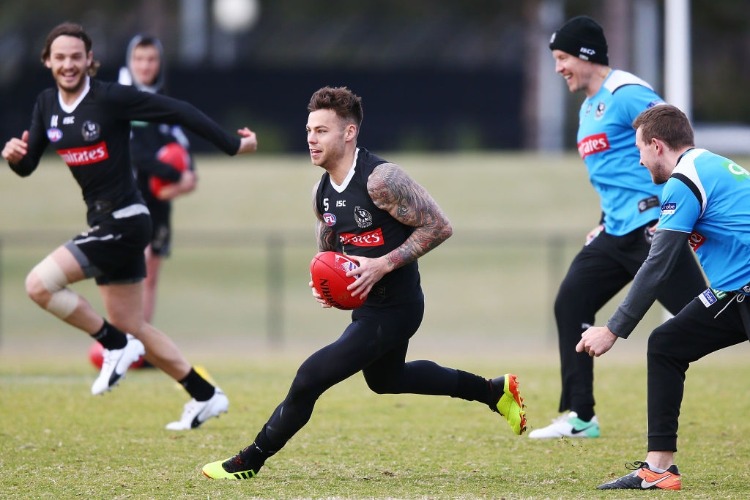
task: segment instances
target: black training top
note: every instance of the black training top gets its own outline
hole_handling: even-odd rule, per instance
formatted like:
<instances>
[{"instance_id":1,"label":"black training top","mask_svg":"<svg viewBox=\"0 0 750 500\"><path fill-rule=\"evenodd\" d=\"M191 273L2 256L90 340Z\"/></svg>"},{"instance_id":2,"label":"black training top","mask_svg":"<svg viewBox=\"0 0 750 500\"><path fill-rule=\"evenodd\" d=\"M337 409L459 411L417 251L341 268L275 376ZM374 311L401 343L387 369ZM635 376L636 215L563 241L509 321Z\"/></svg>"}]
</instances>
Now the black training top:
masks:
<instances>
[{"instance_id":1,"label":"black training top","mask_svg":"<svg viewBox=\"0 0 750 500\"><path fill-rule=\"evenodd\" d=\"M385 255L401 245L413 232L415 228L403 224L391 216L388 212L377 207L372 200L367 190L367 181L374 169L387 161L359 147L353 170L341 186L334 186L327 172L323 174L316 195L316 206L323 219L324 223L332 229L336 236L337 244L336 250L351 256L378 257ZM419 282L418 263L414 261L385 275L375 286L368 297L368 303L374 298L384 295L388 296L389 301L408 302L421 299Z\"/></svg>"},{"instance_id":2,"label":"black training top","mask_svg":"<svg viewBox=\"0 0 750 500\"><path fill-rule=\"evenodd\" d=\"M143 203L133 175L130 156L130 121L137 120L181 125L209 141L229 155L237 154L241 138L229 134L203 113L189 103L161 95L140 91L132 87L90 79L89 84L77 102L70 106L63 105L59 99L57 87L44 90L37 98L29 131L28 153L19 163L9 165L18 175L28 176L35 170L46 147L50 144L66 163L80 186L87 206L87 222L91 227L114 211L135 203Z\"/></svg>"}]
</instances>

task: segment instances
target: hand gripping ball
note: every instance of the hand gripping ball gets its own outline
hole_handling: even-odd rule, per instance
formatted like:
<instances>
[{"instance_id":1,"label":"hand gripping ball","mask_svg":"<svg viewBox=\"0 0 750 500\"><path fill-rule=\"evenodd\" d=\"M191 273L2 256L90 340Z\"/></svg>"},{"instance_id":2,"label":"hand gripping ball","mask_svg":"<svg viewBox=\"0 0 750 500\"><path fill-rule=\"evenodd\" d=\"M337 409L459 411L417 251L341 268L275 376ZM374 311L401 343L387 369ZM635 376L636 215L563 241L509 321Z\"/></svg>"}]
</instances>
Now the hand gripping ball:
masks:
<instances>
[{"instance_id":1,"label":"hand gripping ball","mask_svg":"<svg viewBox=\"0 0 750 500\"><path fill-rule=\"evenodd\" d=\"M346 287L354 282L356 277L347 277L346 272L359 266L356 260L338 252L326 251L315 255L310 264L310 272L313 285L318 293L332 306L344 310L350 310L360 307L366 299L360 296L353 297Z\"/></svg>"},{"instance_id":2,"label":"hand gripping ball","mask_svg":"<svg viewBox=\"0 0 750 500\"><path fill-rule=\"evenodd\" d=\"M161 162L169 165L181 172L185 171L190 166L190 156L187 150L180 144L176 142L172 142L163 146L157 153L157 159ZM149 180L149 186L152 193L157 196L164 187L170 183L170 182L156 176L152 176Z\"/></svg>"}]
</instances>

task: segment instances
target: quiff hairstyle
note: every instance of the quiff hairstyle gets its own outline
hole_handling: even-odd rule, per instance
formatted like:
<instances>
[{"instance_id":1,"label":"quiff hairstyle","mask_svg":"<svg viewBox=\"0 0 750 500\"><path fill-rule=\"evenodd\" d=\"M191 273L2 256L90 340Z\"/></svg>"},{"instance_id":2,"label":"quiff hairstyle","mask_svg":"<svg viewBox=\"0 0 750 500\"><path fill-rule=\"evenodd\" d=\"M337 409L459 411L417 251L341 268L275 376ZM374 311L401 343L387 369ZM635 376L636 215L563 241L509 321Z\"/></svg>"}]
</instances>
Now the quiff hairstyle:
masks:
<instances>
[{"instance_id":1,"label":"quiff hairstyle","mask_svg":"<svg viewBox=\"0 0 750 500\"><path fill-rule=\"evenodd\" d=\"M83 41L87 56L92 50L92 41L90 37L85 31L81 25L70 22L65 22L58 25L51 30L47 36L44 47L41 53L41 60L44 64L51 56L51 45L59 36L68 36L77 38ZM94 59L88 70L88 75L92 77L96 75L97 71L100 66L100 62Z\"/></svg>"},{"instance_id":2,"label":"quiff hairstyle","mask_svg":"<svg viewBox=\"0 0 750 500\"><path fill-rule=\"evenodd\" d=\"M313 94L307 108L309 112L324 109L329 109L335 112L336 115L348 122L354 123L359 130L363 118L362 99L346 87L331 87L327 86L320 89Z\"/></svg>"},{"instance_id":3,"label":"quiff hairstyle","mask_svg":"<svg viewBox=\"0 0 750 500\"><path fill-rule=\"evenodd\" d=\"M637 116L632 125L637 130L640 126L642 140L646 143L650 143L655 138L662 141L673 151L686 147L694 147L694 133L688 118L679 108L668 104L661 104L648 109Z\"/></svg>"}]
</instances>

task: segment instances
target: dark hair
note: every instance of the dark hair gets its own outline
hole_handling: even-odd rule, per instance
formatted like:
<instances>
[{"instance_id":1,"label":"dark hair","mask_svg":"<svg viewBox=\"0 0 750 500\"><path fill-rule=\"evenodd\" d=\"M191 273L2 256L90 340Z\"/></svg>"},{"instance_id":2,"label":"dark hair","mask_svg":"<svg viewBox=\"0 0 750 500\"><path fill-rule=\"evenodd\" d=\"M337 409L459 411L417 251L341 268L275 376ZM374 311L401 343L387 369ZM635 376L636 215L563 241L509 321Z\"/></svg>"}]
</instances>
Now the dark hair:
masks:
<instances>
[{"instance_id":1,"label":"dark hair","mask_svg":"<svg viewBox=\"0 0 750 500\"><path fill-rule=\"evenodd\" d=\"M688 118L679 108L668 104L661 104L648 109L637 116L632 125L634 129L640 128L642 140L648 144L654 137L664 142L671 150L675 151L687 146L694 146L694 133Z\"/></svg>"},{"instance_id":2,"label":"dark hair","mask_svg":"<svg viewBox=\"0 0 750 500\"><path fill-rule=\"evenodd\" d=\"M331 87L327 86L320 89L313 94L308 105L308 111L310 112L322 109L328 109L332 110L340 117L347 121L354 122L359 129L363 118L362 99L346 87Z\"/></svg>"},{"instance_id":3,"label":"dark hair","mask_svg":"<svg viewBox=\"0 0 750 500\"><path fill-rule=\"evenodd\" d=\"M46 37L45 45L41 54L41 59L44 64L51 56L51 45L59 36L69 36L78 38L84 42L86 53L91 52L93 43L89 35L84 30L82 26L78 24L70 22L64 22L53 28ZM99 61L94 60L88 71L89 76L95 76L100 65Z\"/></svg>"}]
</instances>

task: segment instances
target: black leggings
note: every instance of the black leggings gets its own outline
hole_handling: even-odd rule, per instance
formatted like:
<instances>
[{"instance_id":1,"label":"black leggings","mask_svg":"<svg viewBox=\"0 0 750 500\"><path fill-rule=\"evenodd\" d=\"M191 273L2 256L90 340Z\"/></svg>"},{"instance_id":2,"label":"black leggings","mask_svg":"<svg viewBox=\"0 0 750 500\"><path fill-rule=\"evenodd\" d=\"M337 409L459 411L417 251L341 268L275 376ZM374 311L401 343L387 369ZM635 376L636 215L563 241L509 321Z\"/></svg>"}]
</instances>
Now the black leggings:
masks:
<instances>
[{"instance_id":1,"label":"black leggings","mask_svg":"<svg viewBox=\"0 0 750 500\"><path fill-rule=\"evenodd\" d=\"M606 233L601 234L579 252L573 261L559 289L554 307L558 333L562 381L562 388L559 411L573 410L584 415L594 413L593 368L593 358L586 353L577 353L575 348L581 337L582 332L595 323L595 314L632 280L648 254L651 245L644 235L645 226L623 236L613 236ZM707 286L690 246L686 244L677 264L657 297L660 303L674 316Z\"/></svg>"},{"instance_id":2,"label":"black leggings","mask_svg":"<svg viewBox=\"0 0 750 500\"><path fill-rule=\"evenodd\" d=\"M352 312L352 322L337 340L314 353L300 366L285 399L275 410L256 438L257 446L269 454L277 452L310 419L316 401L326 390L362 370L369 388L379 394L394 394L405 393L449 396L485 402L489 393L487 380L482 377L439 365L425 360L405 362L409 340L416 332L423 318L424 304L420 302L384 308L365 306Z\"/></svg>"},{"instance_id":3,"label":"black leggings","mask_svg":"<svg viewBox=\"0 0 750 500\"><path fill-rule=\"evenodd\" d=\"M750 297L743 297L741 302L737 301L738 297L731 293L706 307L701 300L695 299L674 317L655 329L649 338L647 355L648 365L648 451L677 451L678 420L684 391L684 383L689 364L715 351L747 341L750 321L743 322L741 308L745 309L745 315L750 317ZM710 298L713 292L706 292Z\"/></svg>"}]
</instances>

